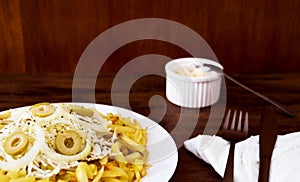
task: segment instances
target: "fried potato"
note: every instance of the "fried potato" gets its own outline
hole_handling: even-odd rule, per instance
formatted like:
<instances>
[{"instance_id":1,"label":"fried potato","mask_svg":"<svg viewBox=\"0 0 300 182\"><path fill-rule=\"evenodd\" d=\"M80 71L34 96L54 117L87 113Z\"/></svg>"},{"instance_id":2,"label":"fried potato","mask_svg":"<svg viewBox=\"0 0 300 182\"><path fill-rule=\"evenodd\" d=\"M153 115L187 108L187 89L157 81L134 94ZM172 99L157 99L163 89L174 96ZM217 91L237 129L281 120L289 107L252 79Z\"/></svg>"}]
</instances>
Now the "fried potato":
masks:
<instances>
[{"instance_id":1,"label":"fried potato","mask_svg":"<svg viewBox=\"0 0 300 182\"><path fill-rule=\"evenodd\" d=\"M116 132L117 138L111 147L111 154L100 159L88 161L80 161L76 168L62 170L56 175L42 179L38 179L32 176L27 176L26 170L12 171L4 171L0 170L0 181L4 182L75 182L139 182L147 173L147 169L149 166L147 163L149 152L146 147L147 139L147 129L142 128L138 122L129 118L123 118L119 115L110 113L105 116L96 110L91 110L80 107L73 107L73 111L85 116L90 116L95 113L111 122L108 126L112 132ZM0 113L0 121L7 118L10 114L9 113ZM45 166L46 169L52 166ZM3 126L0 122L0 128Z\"/></svg>"},{"instance_id":2,"label":"fried potato","mask_svg":"<svg viewBox=\"0 0 300 182\"><path fill-rule=\"evenodd\" d=\"M12 182L35 182L35 177L33 176L28 176L30 177L24 176L22 177L14 178L9 181Z\"/></svg>"},{"instance_id":3,"label":"fried potato","mask_svg":"<svg viewBox=\"0 0 300 182\"><path fill-rule=\"evenodd\" d=\"M113 156L115 160L121 163L125 163L126 164L127 162L123 154L120 150L120 146L118 142L117 142L113 144L111 148L112 152L114 155L115 156Z\"/></svg>"},{"instance_id":4,"label":"fried potato","mask_svg":"<svg viewBox=\"0 0 300 182\"><path fill-rule=\"evenodd\" d=\"M100 169L95 177L92 182L97 182L102 178L104 171L104 166L102 166L101 169Z\"/></svg>"},{"instance_id":5,"label":"fried potato","mask_svg":"<svg viewBox=\"0 0 300 182\"><path fill-rule=\"evenodd\" d=\"M110 166L106 168L108 169L104 171L102 176L103 178L106 177L114 177L112 178L119 177L125 177L123 178L128 179L128 175L123 168L122 168L115 166Z\"/></svg>"},{"instance_id":6,"label":"fried potato","mask_svg":"<svg viewBox=\"0 0 300 182\"><path fill-rule=\"evenodd\" d=\"M2 174L0 174L0 181L3 182L9 182L11 178L6 175Z\"/></svg>"},{"instance_id":7,"label":"fried potato","mask_svg":"<svg viewBox=\"0 0 300 182\"><path fill-rule=\"evenodd\" d=\"M88 182L88 178L86 166L87 164L85 162L81 162L81 164L80 162L76 169L76 177L79 182Z\"/></svg>"},{"instance_id":8,"label":"fried potato","mask_svg":"<svg viewBox=\"0 0 300 182\"><path fill-rule=\"evenodd\" d=\"M119 133L134 133L137 131L135 130L137 129L126 126L112 125L108 125L108 128L111 128L112 130L116 130L118 134Z\"/></svg>"},{"instance_id":9,"label":"fried potato","mask_svg":"<svg viewBox=\"0 0 300 182\"><path fill-rule=\"evenodd\" d=\"M9 118L11 115L11 110L7 110L9 111L1 112L0 113L0 120L3 120Z\"/></svg>"}]
</instances>

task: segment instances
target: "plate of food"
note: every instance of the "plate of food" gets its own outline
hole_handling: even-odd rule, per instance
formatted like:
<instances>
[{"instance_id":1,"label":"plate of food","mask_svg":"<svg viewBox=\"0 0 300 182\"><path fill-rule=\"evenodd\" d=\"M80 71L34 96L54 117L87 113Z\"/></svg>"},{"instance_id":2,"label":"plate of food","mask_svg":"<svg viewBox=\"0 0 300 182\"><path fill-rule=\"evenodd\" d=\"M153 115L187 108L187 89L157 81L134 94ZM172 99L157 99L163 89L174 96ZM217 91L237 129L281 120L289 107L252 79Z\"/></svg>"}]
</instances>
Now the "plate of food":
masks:
<instances>
[{"instance_id":1,"label":"plate of food","mask_svg":"<svg viewBox=\"0 0 300 182\"><path fill-rule=\"evenodd\" d=\"M16 179L29 182L32 181L48 182L57 181L77 181L81 182L98 181L140 181L144 182L161 181L168 181L172 176L176 168L178 160L177 148L175 142L165 129L155 122L148 118L132 111L117 107L99 104L85 103L48 103L44 102L30 106L22 107L0 112L0 181L8 181L12 179Z\"/></svg>"}]
</instances>

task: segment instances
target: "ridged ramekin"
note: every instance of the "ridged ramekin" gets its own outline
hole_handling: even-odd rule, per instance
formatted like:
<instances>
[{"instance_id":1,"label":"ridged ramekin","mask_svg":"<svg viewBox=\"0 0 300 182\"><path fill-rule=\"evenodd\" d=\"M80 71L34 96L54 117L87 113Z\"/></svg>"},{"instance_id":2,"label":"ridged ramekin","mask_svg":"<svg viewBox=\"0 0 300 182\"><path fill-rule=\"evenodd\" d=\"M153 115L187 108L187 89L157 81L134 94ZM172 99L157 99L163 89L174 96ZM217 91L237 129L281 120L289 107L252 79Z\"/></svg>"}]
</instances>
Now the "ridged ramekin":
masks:
<instances>
[{"instance_id":1,"label":"ridged ramekin","mask_svg":"<svg viewBox=\"0 0 300 182\"><path fill-rule=\"evenodd\" d=\"M200 58L191 58L182 58L173 60L169 62L165 65L166 77L166 95L168 100L174 104L180 106L190 108L201 108L213 105L215 103L218 101L220 95L221 85L221 71L217 72L213 71L214 75L209 73L205 76L201 76L195 77L183 75L176 73L176 69L186 66L195 65L204 65L207 67L217 68L222 71L223 67L218 62L206 59Z\"/></svg>"}]
</instances>

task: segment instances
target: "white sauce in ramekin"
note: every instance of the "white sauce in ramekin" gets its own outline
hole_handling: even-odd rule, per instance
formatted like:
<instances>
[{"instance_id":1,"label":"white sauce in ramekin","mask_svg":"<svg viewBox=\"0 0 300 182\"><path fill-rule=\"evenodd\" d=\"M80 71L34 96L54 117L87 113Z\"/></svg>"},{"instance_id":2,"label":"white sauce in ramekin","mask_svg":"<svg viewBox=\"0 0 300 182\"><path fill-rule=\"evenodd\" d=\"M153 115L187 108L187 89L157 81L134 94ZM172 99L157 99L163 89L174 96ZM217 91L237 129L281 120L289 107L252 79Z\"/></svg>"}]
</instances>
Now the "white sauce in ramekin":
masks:
<instances>
[{"instance_id":1,"label":"white sauce in ramekin","mask_svg":"<svg viewBox=\"0 0 300 182\"><path fill-rule=\"evenodd\" d=\"M211 70L211 68L207 66L205 66L201 64L196 65L194 64L187 64L185 65L181 65L174 69L174 72L177 74L192 77L203 77L215 74L217 74L217 72Z\"/></svg>"}]
</instances>

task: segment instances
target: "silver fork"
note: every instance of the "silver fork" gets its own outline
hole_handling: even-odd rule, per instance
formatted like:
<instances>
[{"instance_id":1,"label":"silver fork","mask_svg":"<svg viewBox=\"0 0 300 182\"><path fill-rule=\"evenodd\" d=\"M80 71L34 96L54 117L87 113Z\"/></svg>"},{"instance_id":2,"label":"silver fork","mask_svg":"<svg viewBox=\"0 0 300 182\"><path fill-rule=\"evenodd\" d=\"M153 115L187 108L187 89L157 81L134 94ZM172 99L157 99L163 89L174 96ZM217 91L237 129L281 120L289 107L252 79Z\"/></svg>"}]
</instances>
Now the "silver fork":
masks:
<instances>
[{"instance_id":1,"label":"silver fork","mask_svg":"<svg viewBox=\"0 0 300 182\"><path fill-rule=\"evenodd\" d=\"M245 139L248 137L249 123L248 113L246 112L243 126L243 130L242 127L242 117L243 115L241 110L239 114L238 122L236 122L237 118L236 119L237 112L235 109L232 119L231 125L229 126L230 122L231 110L229 109L225 120L223 124L222 135L222 137L226 140L231 142L229 154L223 179L223 182L232 182L234 179L234 155L235 143Z\"/></svg>"}]
</instances>

